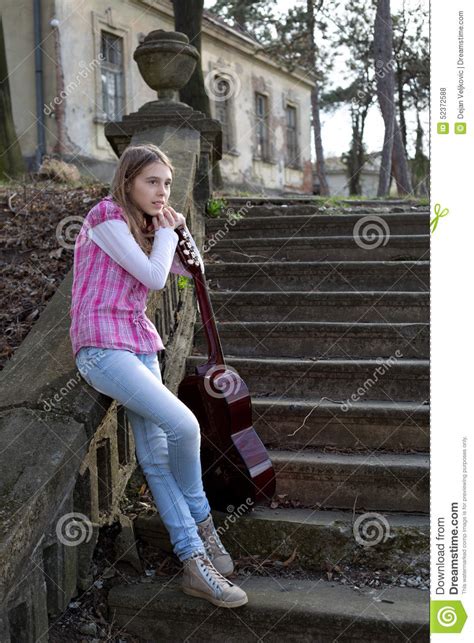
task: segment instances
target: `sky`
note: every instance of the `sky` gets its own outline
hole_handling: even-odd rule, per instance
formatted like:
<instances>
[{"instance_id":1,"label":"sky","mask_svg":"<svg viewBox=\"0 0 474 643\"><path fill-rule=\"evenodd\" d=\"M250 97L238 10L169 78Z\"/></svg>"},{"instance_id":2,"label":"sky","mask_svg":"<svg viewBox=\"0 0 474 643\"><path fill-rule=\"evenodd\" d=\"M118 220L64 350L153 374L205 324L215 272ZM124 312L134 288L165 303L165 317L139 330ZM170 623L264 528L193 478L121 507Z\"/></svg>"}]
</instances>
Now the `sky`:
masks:
<instances>
[{"instance_id":1,"label":"sky","mask_svg":"<svg viewBox=\"0 0 474 643\"><path fill-rule=\"evenodd\" d=\"M324 152L326 157L339 156L349 148L351 137L351 120L348 106L329 113L321 112L322 136ZM368 152L379 151L382 145L384 132L384 123L378 105L374 104L371 108L366 121L364 141ZM334 69L330 77L330 85L326 89L342 84L344 69L343 55L336 58ZM411 157L414 152L414 141L416 121L415 113L408 112L406 117L409 141L408 152ZM290 8L300 5L306 5L306 0L278 0L276 4L278 10L284 13ZM404 2L406 7L418 7L424 0L391 0L392 10L400 10ZM421 120L425 134L424 151L428 155L429 117L427 109ZM204 0L204 8L210 8L215 0ZM314 147L311 157L315 158ZM428 0L424 2L428 5Z\"/></svg>"}]
</instances>

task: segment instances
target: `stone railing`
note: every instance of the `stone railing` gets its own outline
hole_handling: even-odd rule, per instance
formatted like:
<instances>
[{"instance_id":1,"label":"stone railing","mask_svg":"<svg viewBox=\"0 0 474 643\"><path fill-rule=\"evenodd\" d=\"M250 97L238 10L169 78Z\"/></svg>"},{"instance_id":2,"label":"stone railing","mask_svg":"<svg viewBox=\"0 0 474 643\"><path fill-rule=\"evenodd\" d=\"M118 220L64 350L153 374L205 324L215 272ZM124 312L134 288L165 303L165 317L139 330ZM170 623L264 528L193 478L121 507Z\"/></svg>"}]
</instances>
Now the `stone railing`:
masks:
<instances>
[{"instance_id":1,"label":"stone railing","mask_svg":"<svg viewBox=\"0 0 474 643\"><path fill-rule=\"evenodd\" d=\"M75 367L69 335L72 269L1 375L0 410L0 639L3 643L14 641L48 641L48 620L61 614L79 589L84 590L91 585L90 566L100 527L114 521L119 513L119 501L136 464L133 435L127 422L124 408L86 384ZM165 100L152 101L118 123L106 125L106 136L118 157L128 144L154 142L169 156L175 168L170 205L186 215L187 225L201 249L204 233L204 204L209 195L212 162L221 156L221 125L173 98L168 87L181 88L188 79L182 75L183 59L196 57L184 34L166 33L160 30L150 34L145 47L146 56L152 55L150 70L163 69L159 56L171 56L166 75L146 79L157 90L166 85ZM159 356L163 382L175 394L185 371L185 361L192 345L196 306L192 282L183 289L178 289L178 276L171 273L164 291L151 293L146 313L154 322L166 348Z\"/></svg>"},{"instance_id":2,"label":"stone railing","mask_svg":"<svg viewBox=\"0 0 474 643\"><path fill-rule=\"evenodd\" d=\"M0 545L0 641L48 641L48 620L61 614L78 591L88 588L92 581L89 569L100 526L114 522L119 512L119 500L136 465L133 435L127 422L124 408L86 384L75 367L69 335L72 269L1 375L0 412L0 518L2 531ZM170 273L166 289L150 295L146 314L154 321L166 347L159 355L164 383L175 393L184 374L185 360L191 348L196 310L192 281L184 288L178 289L178 276ZM184 213L198 246L202 247L204 221L201 208L192 200L199 155L188 150L181 152L173 186L172 202L175 209Z\"/></svg>"}]
</instances>

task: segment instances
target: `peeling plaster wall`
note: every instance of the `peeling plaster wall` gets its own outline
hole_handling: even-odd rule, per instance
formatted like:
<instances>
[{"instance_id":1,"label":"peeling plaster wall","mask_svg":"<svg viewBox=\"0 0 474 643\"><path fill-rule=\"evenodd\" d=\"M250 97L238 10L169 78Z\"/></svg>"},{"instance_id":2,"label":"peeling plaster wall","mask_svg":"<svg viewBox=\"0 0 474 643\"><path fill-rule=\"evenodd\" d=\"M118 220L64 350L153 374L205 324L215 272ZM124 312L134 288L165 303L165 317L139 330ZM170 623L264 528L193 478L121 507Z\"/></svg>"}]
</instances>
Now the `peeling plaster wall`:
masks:
<instances>
[{"instance_id":1,"label":"peeling plaster wall","mask_svg":"<svg viewBox=\"0 0 474 643\"><path fill-rule=\"evenodd\" d=\"M117 159L104 136L100 68L100 33L103 29L122 37L124 47L126 113L134 112L147 101L154 100L157 95L143 82L133 57L140 35L155 29L174 30L174 22L170 3L158 0L92 0L77 4L72 0L43 0L42 29L47 152L51 153L57 141L57 126L54 101L60 100L65 113L65 142L68 158L77 164L81 172L103 180L111 179ZM312 172L310 160L311 83L302 76L285 72L252 54L252 44L220 26L205 23L202 42L202 63L204 75L212 69L226 69L240 81L240 88L232 102L232 124L235 153L225 154L221 163L222 174L228 187L237 190L260 190L264 185L267 192L293 191L312 193ZM35 122L35 82L33 46L33 3L3 0L3 13L15 124L23 155L28 158L34 157L37 138ZM270 136L272 155L270 163L253 158L255 142L254 94L256 90L267 92L271 107ZM300 154L300 169L285 167L285 100L291 100L298 110L298 138ZM56 80L55 30L48 24L54 16L61 22L56 30L59 35L64 86L64 96L59 95ZM215 115L215 104L211 100L211 109Z\"/></svg>"},{"instance_id":2,"label":"peeling plaster wall","mask_svg":"<svg viewBox=\"0 0 474 643\"><path fill-rule=\"evenodd\" d=\"M203 71L204 75L221 71L234 81L235 92L230 101L232 140L237 152L224 154L221 164L222 175L227 182L243 190L251 188L259 190L262 185L269 192L282 190L312 192L312 174L310 140L311 105L310 100L310 85L237 49L236 46L226 45L205 33L203 37ZM270 162L255 159L255 91L267 94L269 104ZM287 100L297 108L298 145L300 154L300 170L285 166L286 148L286 119L285 106ZM215 117L216 104L211 100L211 111Z\"/></svg>"}]
</instances>

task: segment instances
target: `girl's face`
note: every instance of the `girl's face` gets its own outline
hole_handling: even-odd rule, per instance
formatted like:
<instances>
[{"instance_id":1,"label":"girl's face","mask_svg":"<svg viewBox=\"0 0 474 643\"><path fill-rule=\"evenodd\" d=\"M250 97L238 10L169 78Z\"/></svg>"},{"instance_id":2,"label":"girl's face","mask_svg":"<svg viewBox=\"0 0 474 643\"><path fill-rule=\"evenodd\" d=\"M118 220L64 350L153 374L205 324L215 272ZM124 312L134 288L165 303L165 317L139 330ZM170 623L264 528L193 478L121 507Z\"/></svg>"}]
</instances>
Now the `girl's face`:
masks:
<instances>
[{"instance_id":1,"label":"girl's face","mask_svg":"<svg viewBox=\"0 0 474 643\"><path fill-rule=\"evenodd\" d=\"M141 209L144 213L151 215L157 215L168 201L170 193L172 178L172 174L170 168L166 165L158 161L154 161L146 166L133 180L130 190L130 196L135 205Z\"/></svg>"}]
</instances>

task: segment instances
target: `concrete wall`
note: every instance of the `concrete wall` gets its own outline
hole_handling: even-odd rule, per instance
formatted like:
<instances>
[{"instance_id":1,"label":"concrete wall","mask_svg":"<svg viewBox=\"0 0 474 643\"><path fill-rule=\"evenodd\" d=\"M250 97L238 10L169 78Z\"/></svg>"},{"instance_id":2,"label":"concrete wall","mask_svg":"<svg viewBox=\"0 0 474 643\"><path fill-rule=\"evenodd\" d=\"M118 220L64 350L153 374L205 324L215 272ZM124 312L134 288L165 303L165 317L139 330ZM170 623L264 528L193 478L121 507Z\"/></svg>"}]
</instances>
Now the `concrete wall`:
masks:
<instances>
[{"instance_id":1,"label":"concrete wall","mask_svg":"<svg viewBox=\"0 0 474 643\"><path fill-rule=\"evenodd\" d=\"M340 172L334 171L328 172L327 177L331 196L349 196L349 182L346 173L341 170ZM361 179L360 181L362 194L367 197L373 197L377 195L378 185L378 172L362 172ZM393 197L397 195L396 183L393 180L391 187L390 193Z\"/></svg>"},{"instance_id":2,"label":"concrete wall","mask_svg":"<svg viewBox=\"0 0 474 643\"><path fill-rule=\"evenodd\" d=\"M37 144L37 138L35 98L35 71L33 1L2 0L1 7L10 88L14 123L23 155L28 158L34 156ZM54 42L49 22L54 14L54 0L42 0L42 28L43 40L42 44L44 68L44 90L47 95L51 95L55 90L55 70L51 63L54 58ZM46 134L47 146L52 148L56 139L56 134L54 130L51 134Z\"/></svg>"},{"instance_id":3,"label":"concrete wall","mask_svg":"<svg viewBox=\"0 0 474 643\"><path fill-rule=\"evenodd\" d=\"M162 0L114 0L90 0L77 4L69 0L45 0L42 19L45 106L47 135L47 152L52 152L57 136L54 99L60 100L65 113L65 132L66 158L77 164L81 172L103 181L111 178L117 160L104 136L100 71L100 30L104 29L124 39L126 113L134 112L146 102L156 98L156 93L145 85L132 55L139 43L139 36L156 29L174 30L171 4ZM242 87L233 99L233 124L237 154L226 154L221 164L222 174L227 184L241 190L265 190L270 193L284 190L312 192L310 153L310 81L301 75L285 73L263 56L253 54L254 46L250 40L238 36L230 30L204 22L202 63L204 73L216 68L229 70L239 78ZM3 12L14 113L14 122L24 157L33 158L36 149L34 62L33 49L33 3L3 0ZM272 106L271 138L274 150L273 162L269 163L254 160L254 93L256 89L267 92ZM298 110L299 145L302 153L300 170L284 168L285 118L284 105L286 100L291 100ZM55 62L57 55L55 40L58 35L64 87L62 96L57 83ZM60 21L56 30L48 24L54 16Z\"/></svg>"}]
</instances>

